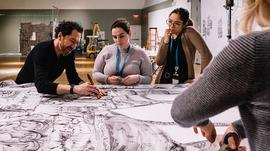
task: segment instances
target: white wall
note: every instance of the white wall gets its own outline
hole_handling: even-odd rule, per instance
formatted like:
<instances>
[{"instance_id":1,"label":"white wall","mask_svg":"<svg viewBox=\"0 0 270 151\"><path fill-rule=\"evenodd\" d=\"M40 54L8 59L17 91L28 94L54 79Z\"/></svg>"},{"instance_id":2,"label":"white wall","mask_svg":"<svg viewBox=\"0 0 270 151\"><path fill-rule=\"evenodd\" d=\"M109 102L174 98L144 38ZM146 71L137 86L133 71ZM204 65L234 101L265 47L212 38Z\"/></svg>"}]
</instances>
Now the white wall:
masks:
<instances>
[{"instance_id":1,"label":"white wall","mask_svg":"<svg viewBox=\"0 0 270 151\"><path fill-rule=\"evenodd\" d=\"M130 41L133 45L134 44L141 46L141 25L130 25L131 34Z\"/></svg>"},{"instance_id":2,"label":"white wall","mask_svg":"<svg viewBox=\"0 0 270 151\"><path fill-rule=\"evenodd\" d=\"M162 2L169 1L167 0L145 0L144 7L150 7L150 6L158 4Z\"/></svg>"},{"instance_id":3,"label":"white wall","mask_svg":"<svg viewBox=\"0 0 270 151\"><path fill-rule=\"evenodd\" d=\"M201 32L203 36L213 55L216 56L228 43L228 37L227 39L228 31L228 25L227 27L228 19L228 11L224 8L225 2L224 0L203 0L201 4ZM241 34L243 34L240 29L239 26L240 21L242 17L243 4L243 0L234 0L235 4L232 8L233 8L232 15L232 24L231 28L232 38L235 38Z\"/></svg>"},{"instance_id":4,"label":"white wall","mask_svg":"<svg viewBox=\"0 0 270 151\"><path fill-rule=\"evenodd\" d=\"M55 6L60 9L142 9L144 6L145 0L0 0L0 9L50 9L54 8L51 6Z\"/></svg>"},{"instance_id":5,"label":"white wall","mask_svg":"<svg viewBox=\"0 0 270 151\"><path fill-rule=\"evenodd\" d=\"M164 34L166 28L168 28L167 23L166 25L166 20L167 20L169 15L172 10L178 7L180 7L188 9L190 12L191 8L191 3L186 0L174 0L173 2L172 0L172 5L171 7L159 10L148 13L148 27L157 27L158 31L159 41L161 36L162 37Z\"/></svg>"}]
</instances>

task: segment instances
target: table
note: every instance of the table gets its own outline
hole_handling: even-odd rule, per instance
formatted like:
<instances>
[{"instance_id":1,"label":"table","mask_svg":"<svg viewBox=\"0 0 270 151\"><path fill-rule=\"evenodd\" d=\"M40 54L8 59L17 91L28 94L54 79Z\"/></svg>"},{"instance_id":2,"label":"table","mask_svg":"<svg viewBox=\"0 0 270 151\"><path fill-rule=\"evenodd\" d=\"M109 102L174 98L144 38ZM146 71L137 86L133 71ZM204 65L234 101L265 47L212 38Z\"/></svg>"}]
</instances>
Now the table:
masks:
<instances>
[{"instance_id":1,"label":"table","mask_svg":"<svg viewBox=\"0 0 270 151\"><path fill-rule=\"evenodd\" d=\"M182 93L189 85L169 85L171 84L155 85L121 86L103 85L97 86L108 91L108 96L104 96L98 101L95 96L81 96L74 94L63 95L59 96L51 95L39 94L35 88L33 83L29 83L20 85L16 85L14 81L9 80L0 82L0 150L16 151L21 150L85 150L96 151L119 150L143 150L160 151L174 150L176 151L217 150L218 146L218 139L214 144L210 144L200 135L195 135L191 128L183 128L178 126L172 119L170 115L170 110L172 102L176 96ZM218 134L222 134L225 130L229 123L239 118L238 108L234 108L211 119L217 128Z\"/></svg>"}]
</instances>

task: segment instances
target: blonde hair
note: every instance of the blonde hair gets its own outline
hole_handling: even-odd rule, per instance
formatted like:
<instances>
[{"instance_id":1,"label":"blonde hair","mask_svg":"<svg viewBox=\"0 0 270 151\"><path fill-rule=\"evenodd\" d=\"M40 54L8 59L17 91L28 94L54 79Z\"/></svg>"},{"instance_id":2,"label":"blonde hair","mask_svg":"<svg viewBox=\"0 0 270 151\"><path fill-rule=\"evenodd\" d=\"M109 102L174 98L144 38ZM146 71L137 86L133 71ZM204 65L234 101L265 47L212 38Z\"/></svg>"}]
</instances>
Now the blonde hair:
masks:
<instances>
[{"instance_id":1,"label":"blonde hair","mask_svg":"<svg viewBox=\"0 0 270 151\"><path fill-rule=\"evenodd\" d=\"M247 32L251 32L252 30L254 21L258 14L259 10L261 7L262 6L267 4L268 5L270 4L270 0L245 0L246 2L244 11L243 20L241 22L241 26L243 31L247 33Z\"/></svg>"},{"instance_id":2,"label":"blonde hair","mask_svg":"<svg viewBox=\"0 0 270 151\"><path fill-rule=\"evenodd\" d=\"M244 13L243 19L241 23L242 24L241 27L242 25L242 30L247 33L247 32L251 32L252 30L252 26L254 22L256 14L257 14L259 7L261 4L263 0L246 0L246 3Z\"/></svg>"}]
</instances>

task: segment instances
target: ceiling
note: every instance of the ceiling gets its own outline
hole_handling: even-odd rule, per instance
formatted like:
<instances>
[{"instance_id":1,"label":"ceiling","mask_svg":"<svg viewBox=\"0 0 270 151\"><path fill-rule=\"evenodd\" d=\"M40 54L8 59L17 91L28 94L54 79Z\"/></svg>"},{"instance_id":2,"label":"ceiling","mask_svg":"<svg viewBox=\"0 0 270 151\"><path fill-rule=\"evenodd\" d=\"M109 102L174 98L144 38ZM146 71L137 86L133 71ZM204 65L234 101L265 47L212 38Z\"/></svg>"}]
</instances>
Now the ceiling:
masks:
<instances>
[{"instance_id":1,"label":"ceiling","mask_svg":"<svg viewBox=\"0 0 270 151\"><path fill-rule=\"evenodd\" d=\"M0 0L0 9L57 9L107 9L140 9L154 5L169 0Z\"/></svg>"}]
</instances>

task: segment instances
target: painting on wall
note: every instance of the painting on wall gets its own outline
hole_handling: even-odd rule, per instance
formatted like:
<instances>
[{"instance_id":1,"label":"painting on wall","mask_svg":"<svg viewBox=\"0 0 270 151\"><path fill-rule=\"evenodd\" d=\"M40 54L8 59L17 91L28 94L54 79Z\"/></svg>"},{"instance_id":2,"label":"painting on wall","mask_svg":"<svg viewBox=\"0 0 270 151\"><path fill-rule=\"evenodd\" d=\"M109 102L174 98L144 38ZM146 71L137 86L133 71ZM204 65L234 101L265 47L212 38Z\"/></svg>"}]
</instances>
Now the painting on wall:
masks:
<instances>
[{"instance_id":1,"label":"painting on wall","mask_svg":"<svg viewBox=\"0 0 270 151\"><path fill-rule=\"evenodd\" d=\"M20 52L23 56L27 56L32 49L37 43L48 40L52 39L53 29L53 25L51 24L48 25L44 24L33 24L29 22L30 23L21 23L20 26Z\"/></svg>"}]
</instances>

